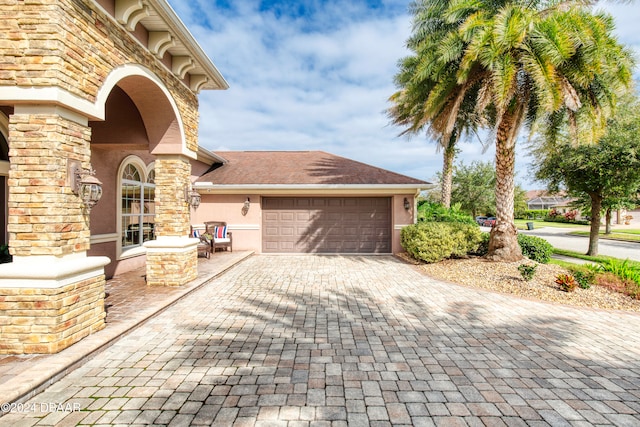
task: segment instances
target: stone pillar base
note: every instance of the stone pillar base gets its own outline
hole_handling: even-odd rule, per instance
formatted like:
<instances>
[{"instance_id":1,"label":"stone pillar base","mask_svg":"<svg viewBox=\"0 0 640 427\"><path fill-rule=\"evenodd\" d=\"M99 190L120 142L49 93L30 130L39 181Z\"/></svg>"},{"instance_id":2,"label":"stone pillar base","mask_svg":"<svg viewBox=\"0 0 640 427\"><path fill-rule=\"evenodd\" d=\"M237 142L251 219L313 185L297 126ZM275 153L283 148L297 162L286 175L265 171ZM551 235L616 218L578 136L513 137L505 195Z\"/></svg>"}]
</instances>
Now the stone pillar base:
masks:
<instances>
[{"instance_id":1,"label":"stone pillar base","mask_svg":"<svg viewBox=\"0 0 640 427\"><path fill-rule=\"evenodd\" d=\"M158 237L157 240L148 241L143 244L147 248L146 261L146 277L147 285L154 286L181 286L193 280L197 277L197 244L199 240L186 237Z\"/></svg>"},{"instance_id":2,"label":"stone pillar base","mask_svg":"<svg viewBox=\"0 0 640 427\"><path fill-rule=\"evenodd\" d=\"M0 265L0 338L0 354L56 353L66 348L92 333L105 327L105 312L104 307L105 287L104 265L111 261L105 257L67 257L62 259L55 257L34 257L18 257L13 263Z\"/></svg>"}]
</instances>

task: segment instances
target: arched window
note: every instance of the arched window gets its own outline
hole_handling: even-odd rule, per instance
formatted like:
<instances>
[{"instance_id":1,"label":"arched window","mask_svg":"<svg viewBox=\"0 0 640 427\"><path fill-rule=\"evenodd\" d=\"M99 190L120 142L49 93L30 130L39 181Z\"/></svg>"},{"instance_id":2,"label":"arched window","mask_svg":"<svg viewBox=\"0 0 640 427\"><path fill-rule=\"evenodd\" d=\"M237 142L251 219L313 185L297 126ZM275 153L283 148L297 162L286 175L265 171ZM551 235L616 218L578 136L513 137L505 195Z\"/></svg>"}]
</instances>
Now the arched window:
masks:
<instances>
[{"instance_id":1,"label":"arched window","mask_svg":"<svg viewBox=\"0 0 640 427\"><path fill-rule=\"evenodd\" d=\"M120 183L121 197L121 217L122 251L141 246L143 242L155 239L155 184L154 180L155 174L152 165L147 169L139 158L129 156L123 164Z\"/></svg>"}]
</instances>

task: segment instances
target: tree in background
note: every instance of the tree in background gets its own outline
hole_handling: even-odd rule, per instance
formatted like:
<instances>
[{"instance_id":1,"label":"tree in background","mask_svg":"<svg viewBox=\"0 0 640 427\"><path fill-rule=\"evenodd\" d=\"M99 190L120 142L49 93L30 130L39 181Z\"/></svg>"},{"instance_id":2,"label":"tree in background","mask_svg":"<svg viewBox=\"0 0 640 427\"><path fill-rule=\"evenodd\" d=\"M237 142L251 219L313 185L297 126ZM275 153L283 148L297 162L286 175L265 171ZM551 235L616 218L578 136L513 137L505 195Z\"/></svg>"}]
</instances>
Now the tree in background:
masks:
<instances>
[{"instance_id":1,"label":"tree in background","mask_svg":"<svg viewBox=\"0 0 640 427\"><path fill-rule=\"evenodd\" d=\"M438 84L431 76L425 77L419 72L420 60L418 53L416 55L405 58L399 62L400 70L394 79L399 90L389 98L393 105L386 111L393 124L405 128L400 134L410 136L425 132L427 136L437 141L437 150L441 150L443 155L443 165L440 177L440 201L444 207L450 208L451 203L451 194L454 159L458 152L457 143L463 137L467 138L478 130L484 123L482 117L474 112L474 105L468 96L466 100L455 97L440 100L436 104L427 102L431 92ZM407 46L414 51L419 47L419 41L410 38ZM458 111L455 116L450 115L452 110Z\"/></svg>"},{"instance_id":2,"label":"tree in background","mask_svg":"<svg viewBox=\"0 0 640 427\"><path fill-rule=\"evenodd\" d=\"M630 53L620 46L614 36L612 18L602 13L592 14L584 0L569 0L562 2L555 0L421 0L412 3L413 33L407 44L413 53L401 66L402 82L408 82L416 89L399 91L403 111L412 112L418 126L435 126L445 142L449 140L456 125L469 111L491 123L496 135L496 184L495 188L497 225L492 229L487 257L495 260L510 261L522 258L514 223L515 161L515 144L519 131L526 124L532 129L536 123L545 121L545 130L550 133L568 122L575 139L579 134L582 142L594 140L599 134L619 92L630 82L632 62ZM411 93L419 91L421 96L411 97Z\"/></svg>"},{"instance_id":3,"label":"tree in background","mask_svg":"<svg viewBox=\"0 0 640 427\"><path fill-rule=\"evenodd\" d=\"M495 212L495 168L491 162L484 162L474 161L470 165L466 165L462 162L456 165L453 176L452 199L452 203L460 205L461 209L471 213L474 218L478 215L483 215L491 212Z\"/></svg>"},{"instance_id":4,"label":"tree in background","mask_svg":"<svg viewBox=\"0 0 640 427\"><path fill-rule=\"evenodd\" d=\"M452 196L452 205L459 205L461 209L471 214L474 218L478 215L492 214L496 211L495 194L494 190L495 186L496 173L495 168L491 162L485 162L475 161L470 164L466 165L462 162L455 166L453 177ZM527 209L526 200L526 191L522 189L519 185L515 186L514 205L519 212Z\"/></svg>"},{"instance_id":5,"label":"tree in background","mask_svg":"<svg viewBox=\"0 0 640 427\"><path fill-rule=\"evenodd\" d=\"M591 221L588 255L597 255L600 223L603 209L607 210L610 222L611 209L624 200L629 200L636 195L640 184L640 102L636 96L629 95L623 99L618 111L608 122L606 133L597 144L587 145L574 145L566 133L559 133L552 139L538 142L534 164L536 178L546 183L550 192L556 192L563 188L567 190L568 194L575 197L588 197L590 201Z\"/></svg>"}]
</instances>

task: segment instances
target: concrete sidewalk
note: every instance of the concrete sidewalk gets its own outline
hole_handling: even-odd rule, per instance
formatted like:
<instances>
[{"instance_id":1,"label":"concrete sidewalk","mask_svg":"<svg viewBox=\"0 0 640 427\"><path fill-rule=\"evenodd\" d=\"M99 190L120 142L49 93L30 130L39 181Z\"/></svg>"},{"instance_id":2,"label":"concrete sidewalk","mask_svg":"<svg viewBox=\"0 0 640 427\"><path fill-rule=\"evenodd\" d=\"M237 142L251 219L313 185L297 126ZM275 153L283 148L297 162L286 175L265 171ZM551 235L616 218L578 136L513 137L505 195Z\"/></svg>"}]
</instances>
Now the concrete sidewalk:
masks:
<instances>
[{"instance_id":1,"label":"concrete sidewalk","mask_svg":"<svg viewBox=\"0 0 640 427\"><path fill-rule=\"evenodd\" d=\"M89 336L59 353L50 355L0 356L0 402L4 404L24 401L86 361L96 352L104 348L151 317L159 313L180 299L207 283L233 266L250 256L253 252L218 252L209 259L199 258L197 279L181 287L148 287L145 282L145 269L135 270L107 281L105 307L107 311L106 326L103 330Z\"/></svg>"}]
</instances>

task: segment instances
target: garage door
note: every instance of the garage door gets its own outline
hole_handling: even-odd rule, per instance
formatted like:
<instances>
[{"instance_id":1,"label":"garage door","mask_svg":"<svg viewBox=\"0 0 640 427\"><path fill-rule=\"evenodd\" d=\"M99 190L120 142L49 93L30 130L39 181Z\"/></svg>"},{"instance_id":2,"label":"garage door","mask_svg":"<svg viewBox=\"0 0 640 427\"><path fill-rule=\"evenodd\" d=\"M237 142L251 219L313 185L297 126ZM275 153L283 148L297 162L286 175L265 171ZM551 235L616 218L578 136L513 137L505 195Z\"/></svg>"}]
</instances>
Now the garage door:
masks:
<instances>
[{"instance_id":1,"label":"garage door","mask_svg":"<svg viewBox=\"0 0 640 427\"><path fill-rule=\"evenodd\" d=\"M263 252L294 253L391 253L391 198L325 197L262 198L263 218Z\"/></svg>"}]
</instances>

